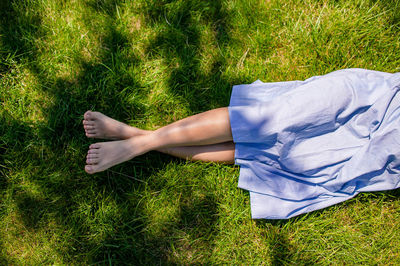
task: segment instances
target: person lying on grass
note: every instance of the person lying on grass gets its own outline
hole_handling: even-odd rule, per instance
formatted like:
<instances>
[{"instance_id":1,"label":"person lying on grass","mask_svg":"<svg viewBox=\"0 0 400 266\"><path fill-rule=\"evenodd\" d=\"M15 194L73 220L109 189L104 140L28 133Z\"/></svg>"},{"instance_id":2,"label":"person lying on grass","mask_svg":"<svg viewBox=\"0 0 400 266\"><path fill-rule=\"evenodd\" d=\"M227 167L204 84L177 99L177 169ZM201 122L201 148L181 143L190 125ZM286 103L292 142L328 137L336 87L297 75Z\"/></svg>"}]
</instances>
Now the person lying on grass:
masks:
<instances>
[{"instance_id":1,"label":"person lying on grass","mask_svg":"<svg viewBox=\"0 0 400 266\"><path fill-rule=\"evenodd\" d=\"M400 73L390 73L361 69L344 69L321 76L315 76L304 81L294 81L267 83L259 82L234 86L229 107L215 109L189 117L153 131L139 129L117 121L99 112L86 111L83 121L86 137L113 140L90 145L87 156L85 170L89 174L99 172L153 150L186 159L213 162L234 163L240 166L239 187L249 190L253 218L283 219L326 207L350 199L360 192L393 189L400 187L400 79Z\"/></svg>"}]
</instances>

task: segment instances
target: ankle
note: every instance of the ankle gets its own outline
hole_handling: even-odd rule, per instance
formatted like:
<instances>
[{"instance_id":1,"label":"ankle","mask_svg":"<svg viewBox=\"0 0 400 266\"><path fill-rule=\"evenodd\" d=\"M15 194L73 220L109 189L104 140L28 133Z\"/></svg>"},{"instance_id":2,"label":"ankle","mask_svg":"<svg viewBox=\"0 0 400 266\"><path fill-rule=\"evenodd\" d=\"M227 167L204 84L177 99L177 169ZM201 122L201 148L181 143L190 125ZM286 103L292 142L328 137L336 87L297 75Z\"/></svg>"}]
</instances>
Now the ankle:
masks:
<instances>
[{"instance_id":1,"label":"ankle","mask_svg":"<svg viewBox=\"0 0 400 266\"><path fill-rule=\"evenodd\" d=\"M153 150L156 150L158 147L157 141L154 138L153 134L150 134L153 132L146 132L145 134L139 135L134 136L124 140L132 151L135 156L143 154Z\"/></svg>"},{"instance_id":2,"label":"ankle","mask_svg":"<svg viewBox=\"0 0 400 266\"><path fill-rule=\"evenodd\" d=\"M145 130L140 129L135 127L129 126L126 128L125 128L121 134L122 135L122 139L128 139L134 137L145 135L146 135L152 132L151 131Z\"/></svg>"}]
</instances>

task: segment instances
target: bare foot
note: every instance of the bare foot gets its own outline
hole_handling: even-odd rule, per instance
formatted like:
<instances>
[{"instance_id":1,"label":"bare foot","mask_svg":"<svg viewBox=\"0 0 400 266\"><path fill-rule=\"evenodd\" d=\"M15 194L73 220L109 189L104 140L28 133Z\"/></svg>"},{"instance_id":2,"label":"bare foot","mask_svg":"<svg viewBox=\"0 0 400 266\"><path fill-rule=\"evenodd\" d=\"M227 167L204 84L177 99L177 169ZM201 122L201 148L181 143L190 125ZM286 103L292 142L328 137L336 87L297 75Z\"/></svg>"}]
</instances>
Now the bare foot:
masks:
<instances>
[{"instance_id":1,"label":"bare foot","mask_svg":"<svg viewBox=\"0 0 400 266\"><path fill-rule=\"evenodd\" d=\"M98 172L103 171L115 165L126 161L131 159L136 156L143 154L145 150L135 143L140 143L133 138L125 140L97 143L96 143L89 146L86 162L85 171L90 174Z\"/></svg>"},{"instance_id":2,"label":"bare foot","mask_svg":"<svg viewBox=\"0 0 400 266\"><path fill-rule=\"evenodd\" d=\"M99 112L87 111L84 115L83 123L85 131L87 137L92 138L107 139L111 140L126 139L136 136L146 134L147 132L146 130L142 130L128 125L113 119Z\"/></svg>"}]
</instances>

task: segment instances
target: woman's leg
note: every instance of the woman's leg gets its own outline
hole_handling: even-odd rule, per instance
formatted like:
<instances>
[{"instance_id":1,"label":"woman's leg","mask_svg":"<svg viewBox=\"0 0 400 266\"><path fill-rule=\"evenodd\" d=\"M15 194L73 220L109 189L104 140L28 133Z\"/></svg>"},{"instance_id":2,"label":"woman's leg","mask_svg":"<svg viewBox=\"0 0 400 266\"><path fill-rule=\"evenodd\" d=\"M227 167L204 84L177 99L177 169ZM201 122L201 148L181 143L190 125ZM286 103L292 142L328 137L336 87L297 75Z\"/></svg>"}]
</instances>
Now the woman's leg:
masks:
<instances>
[{"instance_id":1,"label":"woman's leg","mask_svg":"<svg viewBox=\"0 0 400 266\"><path fill-rule=\"evenodd\" d=\"M215 162L231 164L235 163L234 162L234 158L235 146L233 142L226 142L224 143L212 144L208 145L196 146L185 146L165 148L158 149L156 150L179 158L196 161Z\"/></svg>"},{"instance_id":2,"label":"woman's leg","mask_svg":"<svg viewBox=\"0 0 400 266\"><path fill-rule=\"evenodd\" d=\"M154 131L146 131L131 127L96 112L90 112L85 113L84 127L88 137L99 138L110 138L114 139L125 138L125 140L92 144L89 148L85 170L89 173L93 173L102 171L112 166L130 159L134 157L152 150L158 150L176 156L183 158L190 158L196 160L233 162L234 148L230 126L228 108L220 108L192 116L176 122ZM206 145L204 148L198 145Z\"/></svg>"},{"instance_id":3,"label":"woman's leg","mask_svg":"<svg viewBox=\"0 0 400 266\"><path fill-rule=\"evenodd\" d=\"M87 111L84 115L83 123L85 131L87 137L92 138L115 140L122 140L151 133L152 131L139 129L118 121L98 112ZM156 150L160 152L184 159L205 161L209 162L234 163L234 153L235 147L233 142L227 142L225 143L221 143L209 145L195 146L186 146L162 148Z\"/></svg>"}]
</instances>

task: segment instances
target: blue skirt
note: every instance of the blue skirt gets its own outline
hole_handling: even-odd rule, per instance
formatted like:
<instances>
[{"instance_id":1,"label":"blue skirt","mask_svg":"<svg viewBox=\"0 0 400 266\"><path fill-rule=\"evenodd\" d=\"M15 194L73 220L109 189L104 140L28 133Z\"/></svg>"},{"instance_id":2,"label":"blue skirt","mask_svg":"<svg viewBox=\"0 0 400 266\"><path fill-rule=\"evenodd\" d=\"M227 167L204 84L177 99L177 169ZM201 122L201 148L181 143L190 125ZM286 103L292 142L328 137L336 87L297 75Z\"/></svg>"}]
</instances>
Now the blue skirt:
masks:
<instances>
[{"instance_id":1,"label":"blue skirt","mask_svg":"<svg viewBox=\"0 0 400 266\"><path fill-rule=\"evenodd\" d=\"M252 218L284 219L326 207L349 199L361 192L397 189L400 185L400 73L393 74L362 69L346 69L300 81L265 83L258 81L251 84L237 85L233 87L229 110L233 139L235 143L235 164L240 165L239 187L250 191Z\"/></svg>"}]
</instances>

